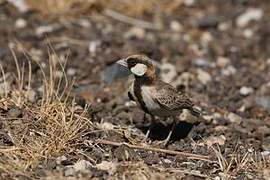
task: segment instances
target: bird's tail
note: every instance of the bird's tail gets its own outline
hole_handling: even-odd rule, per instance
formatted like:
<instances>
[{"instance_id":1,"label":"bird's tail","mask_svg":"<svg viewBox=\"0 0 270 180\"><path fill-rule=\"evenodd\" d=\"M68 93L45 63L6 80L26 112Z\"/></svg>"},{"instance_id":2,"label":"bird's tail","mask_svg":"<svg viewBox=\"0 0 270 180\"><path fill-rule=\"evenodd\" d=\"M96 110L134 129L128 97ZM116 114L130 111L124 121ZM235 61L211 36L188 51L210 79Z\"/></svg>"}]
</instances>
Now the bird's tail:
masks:
<instances>
[{"instance_id":1,"label":"bird's tail","mask_svg":"<svg viewBox=\"0 0 270 180\"><path fill-rule=\"evenodd\" d=\"M201 116L201 112L202 114L201 110L193 106L193 108L192 106L189 110L192 115L197 117Z\"/></svg>"}]
</instances>

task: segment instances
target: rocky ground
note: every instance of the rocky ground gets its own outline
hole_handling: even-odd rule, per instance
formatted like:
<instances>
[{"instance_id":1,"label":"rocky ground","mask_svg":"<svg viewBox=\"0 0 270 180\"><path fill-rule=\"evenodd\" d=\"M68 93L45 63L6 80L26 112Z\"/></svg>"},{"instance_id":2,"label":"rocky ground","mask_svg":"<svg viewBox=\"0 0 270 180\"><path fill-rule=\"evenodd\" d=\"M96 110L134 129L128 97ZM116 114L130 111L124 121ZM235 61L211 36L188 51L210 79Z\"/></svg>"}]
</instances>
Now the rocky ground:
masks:
<instances>
[{"instance_id":1,"label":"rocky ground","mask_svg":"<svg viewBox=\"0 0 270 180\"><path fill-rule=\"evenodd\" d=\"M0 149L0 176L4 179L62 179L71 178L90 179L165 179L270 179L270 3L266 0L259 1L245 0L216 1L212 0L202 1L184 0L173 9L166 6L164 12L151 14L147 12L131 17L132 15L105 8L92 15L55 16L42 13L40 9L27 11L23 8L19 9L7 2L0 1ZM148 141L143 140L149 125L149 118L128 100L127 89L131 78L126 71L113 63L118 59L137 53L143 53L156 60L156 64L161 78L175 86L180 91L186 91L203 110L203 116L198 120L185 113L181 115L180 121L167 148L157 143L166 137L171 127L170 120L158 119Z\"/></svg>"}]
</instances>

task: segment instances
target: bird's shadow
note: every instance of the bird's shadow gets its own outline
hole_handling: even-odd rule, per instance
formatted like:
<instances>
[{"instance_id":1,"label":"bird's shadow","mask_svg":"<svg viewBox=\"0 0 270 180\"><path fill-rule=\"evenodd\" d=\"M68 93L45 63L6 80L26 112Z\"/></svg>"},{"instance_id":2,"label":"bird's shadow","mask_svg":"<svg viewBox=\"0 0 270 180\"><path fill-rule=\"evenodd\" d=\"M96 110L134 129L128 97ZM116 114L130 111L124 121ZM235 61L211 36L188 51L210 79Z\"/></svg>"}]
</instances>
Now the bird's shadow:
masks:
<instances>
[{"instance_id":1,"label":"bird's shadow","mask_svg":"<svg viewBox=\"0 0 270 180\"><path fill-rule=\"evenodd\" d=\"M149 133L149 138L154 141L155 140L161 141L162 140L166 139L169 133L172 128L172 124L165 125L162 123L154 123L151 128L150 135ZM173 142L186 138L189 134L189 133L192 129L194 125L190 123L181 121L176 125L174 130L171 136L171 139L169 139ZM150 125L148 126L138 127L142 132L146 134L146 133L150 127Z\"/></svg>"}]
</instances>

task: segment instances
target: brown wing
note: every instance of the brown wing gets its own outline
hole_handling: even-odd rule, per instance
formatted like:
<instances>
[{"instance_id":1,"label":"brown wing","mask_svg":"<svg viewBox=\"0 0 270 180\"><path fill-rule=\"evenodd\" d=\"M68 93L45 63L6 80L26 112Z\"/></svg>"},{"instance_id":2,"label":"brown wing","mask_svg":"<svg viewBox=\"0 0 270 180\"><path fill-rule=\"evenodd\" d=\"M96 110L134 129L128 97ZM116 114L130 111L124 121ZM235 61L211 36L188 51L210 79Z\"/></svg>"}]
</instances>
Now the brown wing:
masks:
<instances>
[{"instance_id":1,"label":"brown wing","mask_svg":"<svg viewBox=\"0 0 270 180\"><path fill-rule=\"evenodd\" d=\"M179 92L172 86L170 84L160 81L158 81L156 94L155 95L155 99L159 104L161 106L166 109L170 111L176 111L184 109L188 109L192 112L191 113L197 116L199 112L196 112L197 110L193 108L194 104L186 94Z\"/></svg>"}]
</instances>

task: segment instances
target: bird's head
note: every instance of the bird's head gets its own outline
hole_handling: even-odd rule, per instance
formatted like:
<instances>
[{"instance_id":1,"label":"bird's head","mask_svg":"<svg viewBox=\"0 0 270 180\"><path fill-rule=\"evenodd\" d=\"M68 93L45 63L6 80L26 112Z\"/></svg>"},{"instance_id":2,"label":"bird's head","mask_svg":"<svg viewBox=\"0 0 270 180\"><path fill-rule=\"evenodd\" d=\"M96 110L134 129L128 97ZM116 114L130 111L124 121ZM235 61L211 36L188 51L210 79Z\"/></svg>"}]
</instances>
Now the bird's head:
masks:
<instances>
[{"instance_id":1,"label":"bird's head","mask_svg":"<svg viewBox=\"0 0 270 180\"><path fill-rule=\"evenodd\" d=\"M148 57L144 55L131 55L126 58L118 60L116 63L121 65L129 69L130 72L137 78L150 79L154 79L156 78L155 69L154 64L153 66L152 60Z\"/></svg>"}]
</instances>

